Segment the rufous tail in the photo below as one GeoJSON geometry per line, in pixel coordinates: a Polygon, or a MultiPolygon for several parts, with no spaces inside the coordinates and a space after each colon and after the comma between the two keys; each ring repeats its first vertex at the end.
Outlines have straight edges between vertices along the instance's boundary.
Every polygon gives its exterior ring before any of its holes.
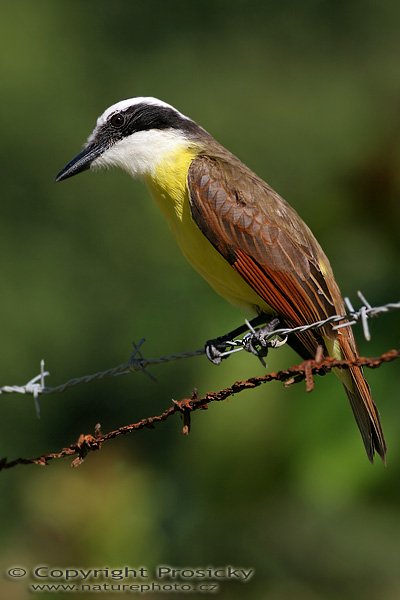
{"type": "MultiPolygon", "coordinates": [[[[373,463],[375,451],[385,462],[386,444],[377,407],[373,401],[369,386],[363,374],[362,368],[358,367],[353,367],[348,370],[350,376],[348,381],[343,381],[346,392],[364,443],[369,460],[373,463]]],[[[342,353],[345,360],[354,360],[357,355],[355,343],[351,336],[344,335],[339,337],[339,342],[342,353]]]]}

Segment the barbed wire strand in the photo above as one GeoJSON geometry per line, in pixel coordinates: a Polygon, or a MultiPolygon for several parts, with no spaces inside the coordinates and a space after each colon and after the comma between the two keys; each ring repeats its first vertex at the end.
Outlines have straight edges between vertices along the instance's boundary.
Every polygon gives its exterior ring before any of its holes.
{"type": "Polygon", "coordinates": [[[176,413],[181,414],[183,421],[182,434],[187,436],[190,432],[191,422],[191,415],[194,411],[207,409],[209,404],[226,400],[230,396],[272,381],[279,381],[288,386],[306,380],[306,390],[310,392],[314,387],[314,376],[323,374],[335,368],[347,369],[353,366],[376,368],[383,364],[400,358],[400,349],[392,349],[377,357],[359,357],[353,360],[337,360],[330,357],[323,358],[319,351],[314,359],[308,360],[290,368],[241,381],[234,382],[231,386],[214,392],[210,392],[199,398],[195,390],[191,397],[177,401],[173,400],[171,405],[164,410],[161,414],[144,418],[135,423],[123,426],[102,435],[100,423],[95,426],[94,434],[81,434],[76,442],[56,452],[52,452],[33,458],[18,458],[10,461],[6,458],[0,459],[0,471],[12,468],[18,465],[36,464],[42,466],[47,466],[50,461],[69,456],[76,456],[70,466],[75,467],[79,466],[91,451],[100,450],[103,444],[122,435],[126,435],[145,428],[154,429],[155,425],[166,420],[176,413]]]}
{"type": "MultiPolygon", "coordinates": [[[[146,339],[142,338],[138,344],[133,343],[134,351],[128,362],[123,363],[111,368],[91,374],[73,378],[57,386],[45,386],[45,378],[49,376],[49,372],[45,370],[44,359],[40,364],[40,373],[23,385],[7,385],[0,387],[0,395],[12,393],[25,394],[31,394],[34,399],[36,414],[40,417],[39,395],[61,393],[72,387],[111,377],[126,375],[136,372],[143,372],[153,379],[155,378],[147,371],[147,367],[205,355],[205,348],[185,352],[172,354],[155,358],[144,358],[140,349],[146,339]]],[[[400,302],[392,302],[376,307],[371,306],[362,293],[358,291],[358,296],[363,304],[359,310],[355,310],[349,299],[345,297],[345,302],[348,309],[348,314],[342,315],[334,315],[322,320],[313,323],[292,328],[278,328],[263,336],[266,342],[271,341],[271,347],[277,347],[286,343],[288,336],[297,332],[302,332],[312,329],[319,329],[330,323],[337,323],[333,329],[352,326],[361,321],[365,338],[369,341],[371,337],[368,323],[368,319],[391,311],[400,309],[400,302]]],[[[244,350],[248,350],[248,333],[243,338],[226,341],[226,346],[231,346],[230,350],[221,353],[221,359],[232,354],[244,350]]],[[[254,332],[250,323],[246,322],[250,330],[254,332]]]]}

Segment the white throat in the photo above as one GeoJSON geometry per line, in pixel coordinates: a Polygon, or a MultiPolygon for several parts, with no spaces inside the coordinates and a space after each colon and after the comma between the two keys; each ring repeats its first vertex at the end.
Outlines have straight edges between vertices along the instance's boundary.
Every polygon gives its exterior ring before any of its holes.
{"type": "Polygon", "coordinates": [[[135,132],[131,135],[117,142],[92,163],[91,168],[113,167],[114,166],[121,168],[128,172],[132,177],[154,174],[158,164],[167,158],[168,154],[172,154],[178,150],[187,147],[190,143],[183,133],[175,129],[153,130],[135,132]]]}

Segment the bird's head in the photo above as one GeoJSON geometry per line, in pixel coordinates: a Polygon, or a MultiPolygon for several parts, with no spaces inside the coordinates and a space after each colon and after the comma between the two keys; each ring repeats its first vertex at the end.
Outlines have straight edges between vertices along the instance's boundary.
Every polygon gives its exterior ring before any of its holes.
{"type": "Polygon", "coordinates": [[[69,162],[57,175],[56,181],[61,181],[88,169],[115,166],[125,169],[133,176],[150,174],[166,154],[182,147],[195,144],[205,133],[196,123],[165,102],[149,97],[138,97],[118,102],[110,107],[99,117],[95,128],[89,137],[82,151],[69,162]]]}

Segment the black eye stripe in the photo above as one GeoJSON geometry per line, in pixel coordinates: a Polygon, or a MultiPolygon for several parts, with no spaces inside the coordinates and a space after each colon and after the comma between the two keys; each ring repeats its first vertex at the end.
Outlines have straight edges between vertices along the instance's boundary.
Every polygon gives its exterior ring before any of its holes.
{"type": "Polygon", "coordinates": [[[128,108],[124,112],[126,119],[125,130],[124,134],[128,135],[137,131],[145,131],[151,129],[155,129],[178,128],[184,119],[175,111],[166,107],[139,104],[128,108]]]}
{"type": "Polygon", "coordinates": [[[161,130],[170,128],[175,129],[179,129],[185,131],[194,131],[198,126],[192,121],[183,117],[172,108],[156,105],[151,105],[143,103],[131,106],[126,109],[119,114],[124,116],[125,120],[124,124],[119,127],[119,131],[124,137],[139,131],[146,131],[152,129],[156,129],[161,130]]]}
{"type": "Polygon", "coordinates": [[[96,136],[96,140],[106,140],[112,144],[137,132],[143,131],[156,130],[175,129],[180,131],[189,136],[194,135],[204,135],[205,132],[194,122],[181,116],[178,112],[171,108],[158,105],[153,105],[142,103],[133,105],[123,110],[114,112],[98,130],[96,136]]]}

